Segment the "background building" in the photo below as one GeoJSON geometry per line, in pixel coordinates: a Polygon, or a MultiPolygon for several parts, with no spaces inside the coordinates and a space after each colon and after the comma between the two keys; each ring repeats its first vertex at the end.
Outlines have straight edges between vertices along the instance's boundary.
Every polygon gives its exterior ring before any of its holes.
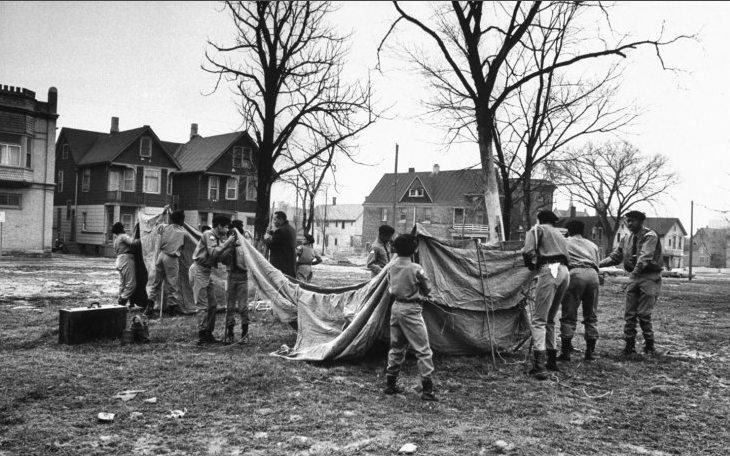
{"type": "Polygon", "coordinates": [[[35,92],[24,88],[2,85],[0,89],[0,222],[2,227],[0,253],[49,255],[53,245],[53,235],[52,231],[54,191],[54,151],[56,135],[57,103],[57,90],[53,86],[48,90],[48,102],[37,101],[35,92]]]}

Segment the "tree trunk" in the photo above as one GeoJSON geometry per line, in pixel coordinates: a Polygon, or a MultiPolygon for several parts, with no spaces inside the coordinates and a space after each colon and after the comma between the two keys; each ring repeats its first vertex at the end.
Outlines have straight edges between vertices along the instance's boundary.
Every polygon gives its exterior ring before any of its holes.
{"type": "Polygon", "coordinates": [[[262,177],[262,173],[259,173],[259,179],[257,189],[257,202],[254,226],[254,238],[256,247],[260,249],[263,244],[263,238],[269,226],[270,214],[271,185],[272,185],[270,174],[262,177]]]}
{"type": "Polygon", "coordinates": [[[477,115],[477,125],[479,140],[480,157],[486,185],[485,192],[485,204],[487,212],[487,220],[489,232],[489,242],[495,242],[505,239],[498,236],[497,227],[504,234],[504,230],[502,224],[502,216],[500,206],[492,146],[492,129],[491,127],[493,120],[491,115],[477,115]]]}

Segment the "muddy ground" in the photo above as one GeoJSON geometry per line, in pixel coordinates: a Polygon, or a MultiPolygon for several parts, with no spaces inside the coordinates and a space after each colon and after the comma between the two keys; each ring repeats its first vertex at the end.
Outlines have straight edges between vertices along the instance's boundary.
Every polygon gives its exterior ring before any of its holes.
{"type": "MultiPolygon", "coordinates": [[[[578,355],[544,383],[525,376],[527,352],[501,353],[493,364],[491,357],[435,357],[438,403],[423,403],[414,388],[419,383],[414,359],[407,362],[402,381],[409,388],[405,395],[388,398],[382,394],[385,355],[378,352],[359,362],[331,364],[292,362],[269,355],[283,344],[294,345],[297,334],[264,311],[255,312],[250,344],[242,347],[202,348],[195,346],[194,316],[169,318],[151,325],[152,344],[123,346],[117,341],[103,341],[74,346],[58,345],[58,310],[95,301],[114,303],[117,275],[111,259],[58,255],[51,259],[0,258],[0,455],[161,455],[256,455],[395,454],[408,442],[416,446],[415,455],[471,454],[556,455],[723,455],[730,440],[727,418],[730,406],[730,281],[724,275],[700,276],[694,280],[665,279],[662,298],[654,313],[659,356],[620,358],[624,278],[610,278],[603,288],[599,311],[598,361],[587,363],[578,355]],[[100,412],[114,413],[114,420],[106,424],[97,420],[100,412]],[[119,398],[118,392],[135,392],[119,398]]],[[[315,281],[323,285],[342,285],[368,279],[368,272],[359,267],[315,266],[315,281]]]]}

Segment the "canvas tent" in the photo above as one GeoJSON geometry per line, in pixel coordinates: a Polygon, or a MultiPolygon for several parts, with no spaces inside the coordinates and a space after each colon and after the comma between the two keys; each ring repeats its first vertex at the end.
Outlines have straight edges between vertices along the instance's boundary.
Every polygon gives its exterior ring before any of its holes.
{"type": "MultiPolygon", "coordinates": [[[[456,355],[489,353],[492,348],[505,349],[521,341],[529,331],[523,298],[534,275],[523,266],[519,252],[508,252],[483,248],[473,241],[448,241],[435,238],[419,225],[416,231],[420,243],[418,261],[432,280],[431,301],[424,304],[423,312],[432,349],[438,353],[456,355]]],[[[321,288],[287,277],[269,263],[244,236],[239,236],[242,243],[238,253],[245,257],[249,270],[249,286],[257,291],[259,297],[269,301],[273,312],[284,323],[296,323],[297,337],[295,346],[280,355],[288,359],[314,361],[361,358],[379,339],[387,338],[391,299],[387,289],[387,266],[370,281],[343,288],[321,288]]],[[[144,220],[145,228],[141,230],[143,250],[151,263],[158,238],[155,227],[162,219],[158,216],[144,220]]],[[[181,272],[187,270],[200,233],[187,226],[189,234],[181,262],[181,272]]],[[[194,307],[187,274],[180,274],[186,308],[194,307]]],[[[223,304],[224,276],[223,268],[216,273],[216,286],[220,294],[219,303],[223,304]]]]}

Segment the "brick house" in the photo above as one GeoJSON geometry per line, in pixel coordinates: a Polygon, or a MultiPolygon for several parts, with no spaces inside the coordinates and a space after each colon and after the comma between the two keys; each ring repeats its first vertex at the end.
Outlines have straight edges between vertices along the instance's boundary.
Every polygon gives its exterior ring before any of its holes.
{"type": "Polygon", "coordinates": [[[255,144],[246,132],[237,132],[207,137],[197,135],[197,124],[191,124],[191,141],[177,146],[174,154],[182,168],[174,177],[174,193],[177,199],[178,208],[185,210],[186,222],[199,228],[204,225],[211,225],[213,217],[218,214],[225,215],[233,219],[242,219],[247,230],[253,230],[256,207],[257,178],[255,144]]]}
{"type": "Polygon", "coordinates": [[[695,250],[693,253],[693,266],[700,266],[716,268],[727,268],[730,263],[730,229],[724,228],[713,228],[705,227],[698,230],[694,235],[692,241],[695,250]]]}
{"type": "MultiPolygon", "coordinates": [[[[363,229],[362,234],[364,242],[372,242],[377,236],[377,228],[383,224],[393,224],[393,212],[394,194],[396,201],[395,225],[396,233],[409,232],[416,223],[422,223],[433,236],[448,239],[465,239],[478,238],[486,241],[488,236],[488,228],[485,224],[486,218],[486,210],[483,197],[484,187],[481,169],[470,169],[441,171],[439,165],[434,165],[431,172],[416,172],[414,168],[410,168],[407,173],[397,174],[397,189],[395,173],[385,174],[364,201],[363,229]]],[[[535,180],[532,185],[536,190],[531,196],[531,206],[536,214],[539,210],[552,208],[555,186],[548,181],[535,180]]],[[[511,208],[512,224],[510,239],[521,239],[524,235],[524,228],[520,223],[524,210],[520,195],[515,195],[517,203],[511,208]]]]}
{"type": "Polygon", "coordinates": [[[315,207],[314,226],[312,232],[315,239],[315,249],[321,252],[323,245],[328,251],[345,251],[352,252],[362,247],[363,219],[363,206],[359,204],[337,204],[334,197],[331,205],[319,205],[315,207]]]}
{"type": "MultiPolygon", "coordinates": [[[[644,226],[657,232],[662,243],[663,253],[664,268],[668,269],[681,268],[685,266],[684,244],[687,233],[681,222],[678,218],[657,218],[647,217],[644,222],[644,226]]],[[[626,221],[622,221],[616,234],[613,246],[617,246],[621,239],[630,234],[625,222],[626,221]]]]}
{"type": "Polygon", "coordinates": [[[24,88],[2,85],[0,89],[0,230],[0,255],[7,252],[36,255],[50,255],[53,244],[52,226],[54,179],[54,149],[56,133],[57,105],[57,90],[52,86],[48,92],[47,102],[37,101],[35,92],[24,88]]]}
{"type": "Polygon", "coordinates": [[[171,174],[181,169],[168,147],[170,145],[161,141],[149,126],[123,131],[119,131],[119,119],[113,116],[110,131],[106,133],[66,128],[62,129],[56,145],[56,186],[53,221],[55,235],[85,254],[112,255],[112,241],[111,226],[120,220],[130,233],[133,228],[138,213],[157,214],[167,205],[174,205],[171,174]]]}

